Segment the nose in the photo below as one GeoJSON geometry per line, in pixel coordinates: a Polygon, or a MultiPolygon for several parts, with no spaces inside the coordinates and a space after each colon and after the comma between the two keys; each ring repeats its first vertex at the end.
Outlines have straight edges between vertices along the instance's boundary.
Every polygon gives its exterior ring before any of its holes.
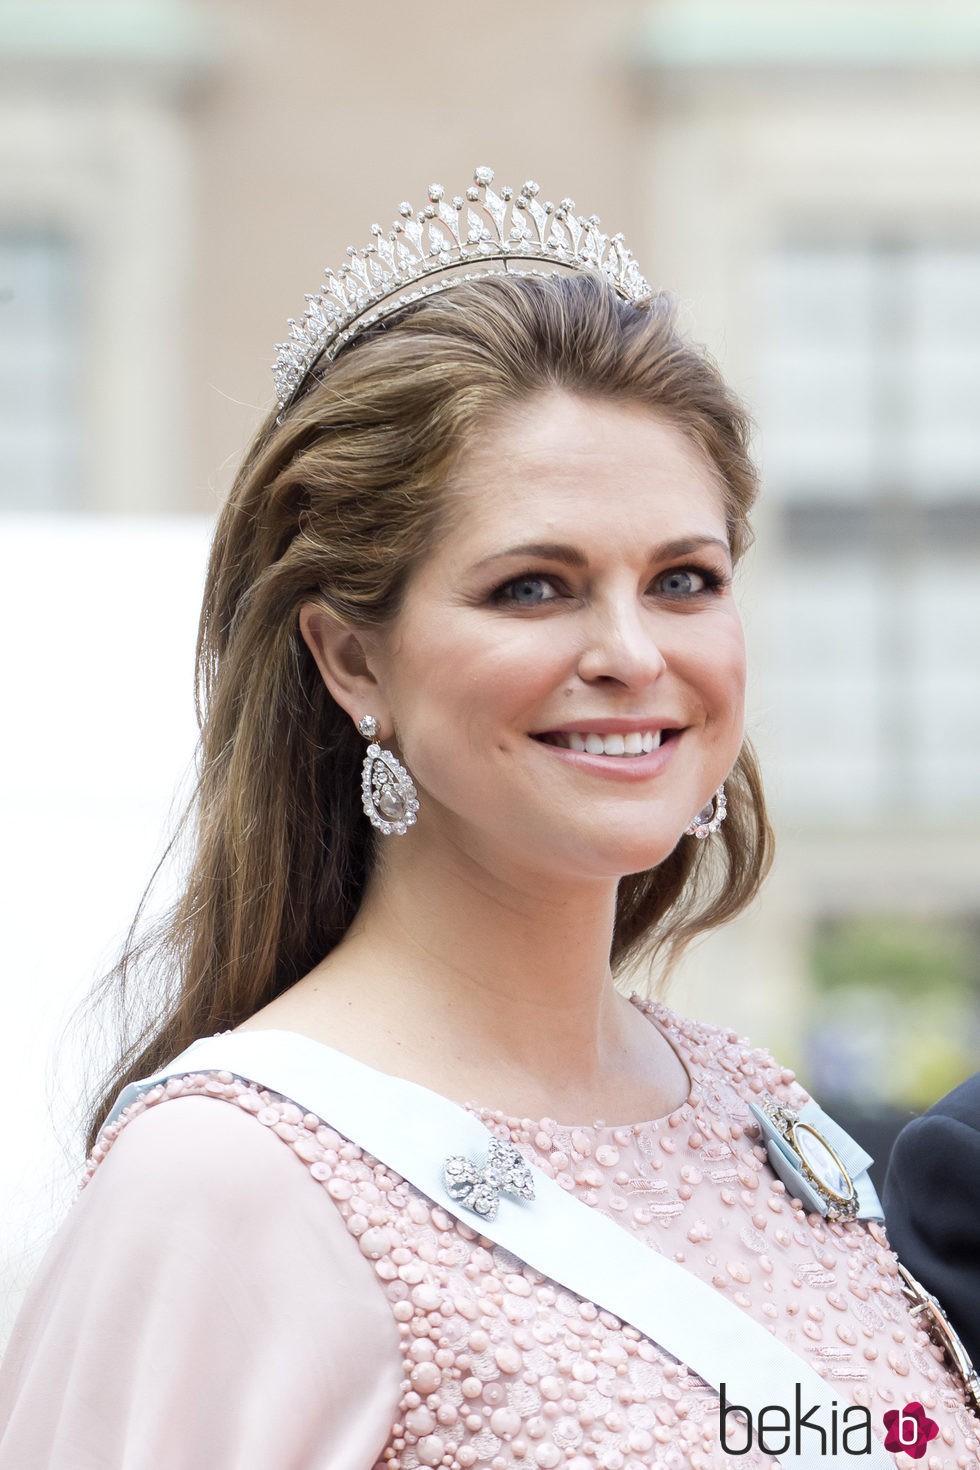
{"type": "Polygon", "coordinates": [[[641,688],[659,678],[667,668],[667,663],[656,635],[655,616],[648,610],[640,607],[630,598],[594,608],[594,614],[589,620],[578,662],[578,674],[585,681],[591,683],[603,680],[611,680],[630,688],[641,688]]]}

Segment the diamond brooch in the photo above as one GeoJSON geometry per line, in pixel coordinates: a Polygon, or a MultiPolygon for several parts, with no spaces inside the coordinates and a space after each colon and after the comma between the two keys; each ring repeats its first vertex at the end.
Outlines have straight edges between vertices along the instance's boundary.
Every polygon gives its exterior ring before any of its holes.
{"type": "Polygon", "coordinates": [[[448,1194],[487,1221],[492,1221],[496,1216],[501,1195],[508,1194],[530,1201],[534,1199],[534,1187],[531,1169],[515,1145],[498,1139],[491,1139],[486,1162],[480,1167],[459,1154],[449,1157],[444,1163],[443,1180],[448,1194]]]}

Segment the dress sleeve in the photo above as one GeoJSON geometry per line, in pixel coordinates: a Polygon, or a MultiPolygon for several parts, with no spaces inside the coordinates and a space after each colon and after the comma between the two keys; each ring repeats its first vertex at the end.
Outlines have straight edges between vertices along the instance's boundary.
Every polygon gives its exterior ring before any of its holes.
{"type": "Polygon", "coordinates": [[[385,1449],[398,1403],[401,1378],[399,1334],[383,1289],[330,1198],[288,1146],[240,1109],[220,1099],[197,1096],[172,1099],[139,1115],[125,1127],[58,1232],[22,1307],[0,1375],[0,1470],[222,1470],[370,1470],[385,1449]]]}

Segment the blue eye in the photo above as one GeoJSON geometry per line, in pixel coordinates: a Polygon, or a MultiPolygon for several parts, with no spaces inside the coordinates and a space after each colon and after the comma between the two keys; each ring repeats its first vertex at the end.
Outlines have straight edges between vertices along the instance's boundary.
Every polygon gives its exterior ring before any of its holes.
{"type": "Polygon", "coordinates": [[[689,569],[676,569],[666,574],[661,580],[661,587],[670,594],[681,595],[695,593],[703,590],[704,578],[700,574],[689,569]]]}
{"type": "Polygon", "coordinates": [[[548,589],[553,589],[553,583],[546,577],[534,575],[523,575],[499,587],[493,595],[495,601],[509,603],[521,606],[536,606],[555,599],[542,594],[548,589]]]}
{"type": "Polygon", "coordinates": [[[683,599],[697,597],[709,592],[716,591],[728,584],[726,579],[710,568],[675,568],[665,573],[659,580],[659,589],[668,596],[683,599]]]}

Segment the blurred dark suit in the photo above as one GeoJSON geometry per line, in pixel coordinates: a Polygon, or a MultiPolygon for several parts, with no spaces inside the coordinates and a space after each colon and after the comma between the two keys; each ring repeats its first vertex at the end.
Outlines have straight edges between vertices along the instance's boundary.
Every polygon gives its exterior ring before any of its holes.
{"type": "Polygon", "coordinates": [[[923,1115],[907,1124],[896,1140],[890,1159],[882,1197],[889,1241],[904,1265],[939,1300],[976,1366],[980,1364],[980,1072],[960,1085],[923,1115]]]}

